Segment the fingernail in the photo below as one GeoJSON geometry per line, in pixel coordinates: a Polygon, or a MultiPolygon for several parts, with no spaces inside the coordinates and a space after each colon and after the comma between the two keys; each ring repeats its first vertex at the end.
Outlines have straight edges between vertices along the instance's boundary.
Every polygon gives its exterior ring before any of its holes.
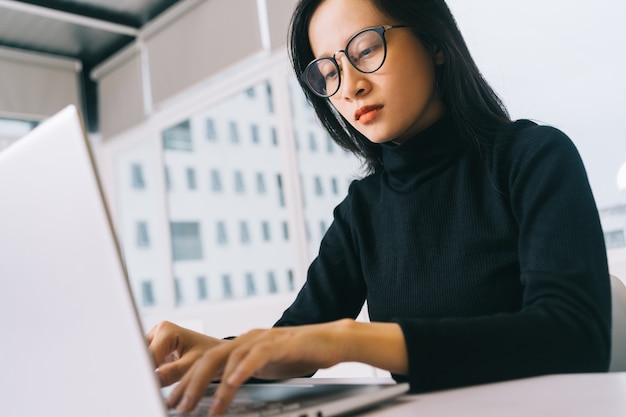
{"type": "Polygon", "coordinates": [[[240,380],[242,376],[242,372],[238,371],[235,371],[228,377],[227,382],[230,385],[238,385],[242,383],[240,380]]]}

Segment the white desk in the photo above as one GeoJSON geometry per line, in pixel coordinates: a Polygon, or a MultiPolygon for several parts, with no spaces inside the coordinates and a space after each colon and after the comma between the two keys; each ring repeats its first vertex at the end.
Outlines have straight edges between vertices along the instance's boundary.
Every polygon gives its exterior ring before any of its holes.
{"type": "MultiPolygon", "coordinates": [[[[410,416],[441,417],[557,417],[626,417],[626,372],[618,373],[552,375],[422,394],[406,395],[382,407],[359,414],[370,417],[410,416]]],[[[363,382],[365,379],[324,379],[320,378],[318,382],[363,382]]],[[[379,378],[371,382],[382,382],[379,378]]]]}

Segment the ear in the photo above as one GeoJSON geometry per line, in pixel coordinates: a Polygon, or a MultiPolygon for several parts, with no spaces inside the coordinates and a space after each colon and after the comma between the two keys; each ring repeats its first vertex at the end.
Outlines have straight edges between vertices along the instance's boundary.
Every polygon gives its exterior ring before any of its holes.
{"type": "Polygon", "coordinates": [[[434,50],[433,56],[433,60],[434,64],[438,66],[444,64],[446,60],[445,55],[442,49],[437,45],[435,45],[434,50]]]}

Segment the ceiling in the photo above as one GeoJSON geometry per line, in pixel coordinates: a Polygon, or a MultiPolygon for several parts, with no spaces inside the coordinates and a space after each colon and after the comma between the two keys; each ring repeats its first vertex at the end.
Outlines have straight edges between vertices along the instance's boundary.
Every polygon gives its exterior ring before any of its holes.
{"type": "Polygon", "coordinates": [[[133,41],[141,28],[181,0],[0,0],[0,46],[64,57],[78,60],[82,63],[87,112],[90,124],[90,130],[97,126],[95,86],[89,78],[90,70],[133,41]]]}

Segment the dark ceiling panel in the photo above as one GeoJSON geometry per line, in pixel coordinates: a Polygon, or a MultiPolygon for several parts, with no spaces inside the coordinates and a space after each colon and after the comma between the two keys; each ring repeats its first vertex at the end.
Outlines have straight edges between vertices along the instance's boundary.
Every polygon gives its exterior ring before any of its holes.
{"type": "Polygon", "coordinates": [[[100,62],[124,45],[132,41],[133,37],[125,35],[116,34],[92,28],[10,10],[0,12],[0,45],[32,51],[78,59],[86,66],[92,66],[100,62]]]}
{"type": "Polygon", "coordinates": [[[21,2],[81,15],[104,20],[137,28],[142,26],[179,1],[180,0],[22,0],[21,2]]]}

